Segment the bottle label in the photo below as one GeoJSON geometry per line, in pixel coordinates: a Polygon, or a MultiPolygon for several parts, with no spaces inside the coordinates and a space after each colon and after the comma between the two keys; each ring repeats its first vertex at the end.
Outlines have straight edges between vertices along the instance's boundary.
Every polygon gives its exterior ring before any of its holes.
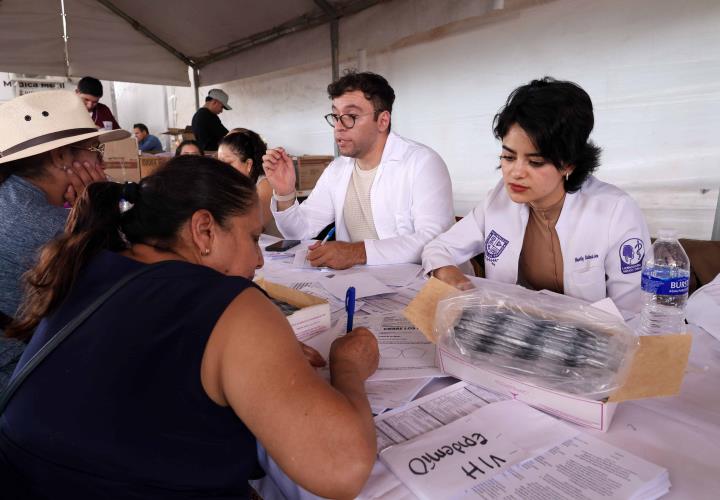
{"type": "Polygon", "coordinates": [[[680,295],[687,294],[689,289],[689,277],[680,277],[663,279],[651,276],[647,271],[642,272],[641,287],[643,291],[657,295],[680,295]]]}

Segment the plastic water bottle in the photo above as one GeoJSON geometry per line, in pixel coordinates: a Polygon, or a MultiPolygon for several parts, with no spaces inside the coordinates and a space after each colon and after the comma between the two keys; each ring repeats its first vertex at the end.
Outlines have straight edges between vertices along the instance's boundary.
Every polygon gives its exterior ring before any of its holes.
{"type": "Polygon", "coordinates": [[[689,258],[677,239],[675,231],[667,230],[660,230],[658,238],[653,245],[653,256],[646,261],[642,269],[641,286],[643,298],[643,308],[641,314],[640,327],[638,333],[642,335],[652,335],[684,332],[685,307],[688,296],[690,269],[689,258]]]}

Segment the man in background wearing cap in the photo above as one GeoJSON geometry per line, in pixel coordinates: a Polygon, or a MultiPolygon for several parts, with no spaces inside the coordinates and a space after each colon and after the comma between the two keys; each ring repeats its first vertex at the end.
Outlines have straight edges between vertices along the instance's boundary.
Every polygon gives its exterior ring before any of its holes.
{"type": "Polygon", "coordinates": [[[103,95],[103,88],[101,82],[94,77],[86,76],[79,81],[75,92],[82,100],[88,112],[91,113],[91,118],[98,128],[108,130],[113,130],[121,128],[113,115],[111,110],[105,105],[98,102],[103,95]]]}
{"type": "Polygon", "coordinates": [[[192,129],[196,139],[202,149],[206,151],[217,151],[218,147],[218,142],[229,132],[222,124],[218,116],[224,109],[231,110],[232,108],[228,106],[229,97],[225,92],[219,89],[211,89],[208,94],[205,100],[205,105],[196,112],[192,119],[192,129]]]}

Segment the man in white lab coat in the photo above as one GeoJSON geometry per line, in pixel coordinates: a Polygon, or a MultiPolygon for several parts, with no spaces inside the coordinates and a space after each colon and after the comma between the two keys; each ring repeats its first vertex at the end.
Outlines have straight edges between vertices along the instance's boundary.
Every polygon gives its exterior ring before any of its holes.
{"type": "Polygon", "coordinates": [[[309,248],[308,259],[312,265],[343,269],[358,264],[372,265],[420,262],[421,252],[426,244],[453,224],[452,188],[446,165],[438,154],[429,148],[391,132],[391,113],[395,95],[385,78],[377,74],[350,72],[328,86],[328,93],[332,101],[332,112],[324,117],[334,129],[334,137],[341,155],[326,168],[307,200],[299,205],[295,195],[295,173],[291,159],[282,148],[268,150],[262,161],[267,178],[274,190],[270,206],[278,228],[286,238],[307,239],[314,237],[328,224],[335,222],[337,241],[314,245],[309,248]]]}

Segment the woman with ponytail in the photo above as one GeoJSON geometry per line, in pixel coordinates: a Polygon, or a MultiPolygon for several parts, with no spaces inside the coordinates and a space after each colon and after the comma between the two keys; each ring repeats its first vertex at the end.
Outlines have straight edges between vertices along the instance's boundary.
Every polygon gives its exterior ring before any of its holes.
{"type": "Polygon", "coordinates": [[[619,308],[632,312],[640,311],[640,273],[646,250],[650,248],[649,232],[640,209],[628,194],[614,186],[600,181],[590,174],[598,168],[600,151],[589,139],[594,123],[592,102],[588,94],[576,84],[547,77],[516,88],[494,120],[494,136],[501,141],[500,167],[502,179],[482,203],[446,232],[427,245],[422,256],[424,270],[461,289],[472,288],[471,283],[457,266],[484,252],[486,278],[509,283],[517,283],[532,289],[547,289],[589,301],[610,297],[619,308]]]}
{"type": "Polygon", "coordinates": [[[0,420],[0,483],[7,498],[248,498],[248,480],[257,476],[256,439],[292,480],[319,495],[334,498],[355,496],[367,479],[375,459],[375,432],[363,382],[377,368],[378,352],[374,335],[360,327],[334,343],[330,353],[331,386],[307,362],[285,317],[250,280],[264,261],[257,242],[263,228],[254,184],[230,166],[208,157],[179,156],[138,184],[97,183],[90,185],[72,211],[64,234],[44,247],[39,262],[27,275],[28,290],[19,318],[8,329],[8,335],[31,340],[18,366],[19,370],[65,325],[122,278],[143,268],[148,270],[123,286],[35,367],[9,403],[0,420]]]}
{"type": "Polygon", "coordinates": [[[242,128],[235,128],[220,141],[218,149],[218,159],[229,164],[248,177],[255,183],[258,193],[263,215],[264,233],[275,236],[282,237],[276,225],[270,209],[270,202],[272,195],[272,188],[265,176],[262,166],[262,156],[266,153],[267,145],[257,133],[251,130],[242,128]]]}

